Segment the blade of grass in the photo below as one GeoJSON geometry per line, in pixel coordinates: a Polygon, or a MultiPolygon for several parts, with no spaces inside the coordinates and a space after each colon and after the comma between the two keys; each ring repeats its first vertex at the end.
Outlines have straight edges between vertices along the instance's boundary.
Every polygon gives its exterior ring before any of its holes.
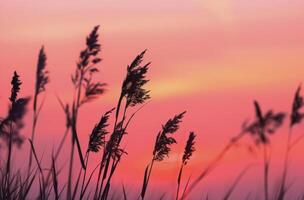
{"type": "Polygon", "coordinates": [[[227,200],[230,199],[231,195],[242,178],[248,171],[249,169],[253,167],[253,165],[248,165],[250,166],[245,167],[245,169],[243,169],[232,184],[228,191],[226,193],[223,199],[223,200],[227,200]]]}

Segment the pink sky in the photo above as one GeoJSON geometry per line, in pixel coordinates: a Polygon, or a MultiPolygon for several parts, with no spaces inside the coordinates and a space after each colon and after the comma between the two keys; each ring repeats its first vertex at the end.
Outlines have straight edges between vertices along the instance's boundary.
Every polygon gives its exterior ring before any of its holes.
{"type": "MultiPolygon", "coordinates": [[[[32,95],[37,57],[40,46],[44,45],[47,53],[51,82],[47,87],[46,100],[37,130],[37,148],[42,151],[52,147],[62,135],[64,128],[64,116],[56,100],[56,94],[66,101],[70,101],[71,89],[70,75],[74,70],[79,51],[84,47],[85,37],[95,25],[100,24],[100,37],[103,61],[100,65],[101,71],[97,78],[109,84],[107,93],[97,101],[86,106],[81,111],[80,121],[84,121],[79,127],[81,134],[82,146],[85,150],[90,131],[103,112],[116,105],[120,86],[127,66],[141,50],[148,49],[145,61],[152,61],[149,73],[150,82],[147,88],[151,89],[152,100],[136,117],[124,142],[129,154],[123,160],[117,181],[125,180],[130,183],[140,181],[146,165],[151,157],[154,139],[162,124],[170,117],[184,110],[188,111],[177,137],[179,144],[174,147],[170,158],[155,168],[153,182],[168,184],[174,183],[184,144],[189,131],[195,131],[197,135],[197,150],[187,169],[186,175],[198,173],[239,129],[244,120],[253,117],[252,101],[257,98],[264,108],[273,108],[277,110],[289,111],[294,91],[304,76],[304,36],[304,2],[300,0],[270,0],[266,1],[232,0],[216,1],[212,0],[172,1],[138,1],[103,1],[99,0],[81,1],[57,1],[11,0],[0,2],[0,72],[1,76],[0,113],[5,114],[12,73],[15,69],[19,72],[23,81],[22,95],[32,95]]],[[[249,163],[260,161],[255,157],[249,157],[244,148],[239,148],[232,152],[205,185],[204,191],[215,191],[212,187],[216,185],[223,189],[237,176],[230,170],[240,170],[249,163]]],[[[285,127],[274,138],[274,145],[279,153],[283,150],[287,127],[285,127]]],[[[296,164],[303,163],[299,152],[304,149],[300,147],[294,153],[293,168],[297,169],[296,164]]],[[[257,166],[244,182],[249,186],[255,175],[262,171],[257,166]]],[[[31,129],[28,125],[22,132],[28,136],[31,129]]],[[[31,111],[26,122],[31,123],[31,111]]],[[[296,133],[301,134],[300,127],[296,133]]]]}

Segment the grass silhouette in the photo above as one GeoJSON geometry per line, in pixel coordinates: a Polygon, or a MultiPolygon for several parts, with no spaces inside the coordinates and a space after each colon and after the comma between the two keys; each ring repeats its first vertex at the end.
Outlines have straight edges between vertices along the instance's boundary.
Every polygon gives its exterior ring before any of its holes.
{"type": "MultiPolygon", "coordinates": [[[[45,92],[50,79],[46,64],[47,57],[44,47],[40,48],[37,65],[35,89],[33,95],[33,112],[31,136],[27,141],[19,132],[24,126],[24,119],[30,99],[29,97],[20,98],[19,93],[22,88],[22,83],[18,74],[14,71],[11,83],[12,85],[7,116],[0,118],[0,137],[4,142],[7,153],[5,160],[0,165],[0,199],[88,199],[100,200],[113,199],[129,199],[129,193],[123,183],[121,193],[117,192],[117,188],[113,188],[112,178],[116,173],[122,157],[127,154],[127,150],[121,145],[124,138],[127,134],[128,128],[138,111],[144,107],[150,98],[150,91],[146,89],[146,85],[149,81],[147,75],[150,66],[150,62],[143,64],[146,49],[138,54],[127,68],[116,107],[105,112],[94,126],[88,139],[88,146],[84,152],[80,145],[78,131],[80,108],[98,98],[106,91],[106,83],[94,80],[94,75],[100,71],[98,65],[102,60],[100,56],[101,46],[99,42],[99,26],[95,26],[86,39],[85,48],[80,53],[75,70],[71,77],[74,95],[69,103],[65,103],[57,96],[60,105],[65,115],[66,123],[65,131],[57,148],[53,148],[52,155],[49,159],[50,167],[39,157],[35,147],[36,129],[40,112],[43,106],[44,98],[40,101],[40,95],[45,92]],[[26,173],[23,169],[14,170],[12,166],[12,153],[14,146],[21,147],[21,145],[29,145],[30,149],[26,173]],[[71,144],[68,168],[68,176],[65,183],[61,177],[62,168],[58,166],[57,160],[67,142],[71,144]],[[98,154],[98,164],[90,172],[88,168],[90,163],[90,154],[98,154]],[[79,158],[81,167],[79,172],[75,172],[75,153],[79,158]],[[35,196],[29,196],[30,191],[38,191],[35,196]],[[114,119],[114,124],[109,123],[111,115],[114,119]],[[70,133],[71,140],[66,140],[70,133]],[[78,177],[74,182],[73,177],[78,177]]],[[[292,138],[292,128],[301,122],[304,116],[301,110],[304,104],[301,94],[301,86],[299,86],[295,94],[291,109],[288,138],[286,148],[282,175],[277,193],[272,195],[269,190],[271,151],[271,136],[286,122],[286,113],[269,110],[264,113],[259,102],[254,101],[254,111],[255,117],[252,122],[243,124],[239,133],[229,141],[219,153],[197,176],[192,178],[188,177],[184,188],[181,188],[183,180],[183,172],[191,157],[198,147],[195,146],[197,134],[190,132],[184,150],[179,171],[176,177],[176,192],[170,199],[189,199],[191,194],[205,178],[219,166],[221,161],[232,148],[246,136],[251,136],[257,148],[263,148],[263,174],[264,200],[274,199],[281,200],[285,199],[288,191],[288,166],[291,149],[304,137],[292,138]]],[[[186,111],[174,116],[165,123],[157,134],[151,160],[144,170],[144,174],[140,191],[133,191],[137,199],[148,199],[149,185],[155,163],[160,162],[170,156],[172,144],[178,143],[175,137],[186,111]]],[[[240,180],[252,166],[251,165],[239,172],[222,199],[228,200],[237,187],[240,180]]],[[[158,199],[166,199],[170,194],[158,194],[158,199]]],[[[210,199],[209,193],[205,199],[210,199]]]]}

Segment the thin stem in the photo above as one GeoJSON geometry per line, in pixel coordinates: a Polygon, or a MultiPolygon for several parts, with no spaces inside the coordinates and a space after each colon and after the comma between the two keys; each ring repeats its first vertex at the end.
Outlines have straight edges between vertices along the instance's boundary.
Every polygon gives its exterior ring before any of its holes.
{"type": "Polygon", "coordinates": [[[190,180],[191,176],[190,176],[187,181],[182,194],[181,199],[180,197],[181,200],[184,199],[185,193],[187,190],[190,180]]]}
{"type": "MultiPolygon", "coordinates": [[[[32,128],[31,137],[31,141],[34,142],[36,126],[38,118],[39,112],[37,112],[38,93],[38,92],[37,88],[35,88],[33,104],[33,111],[32,128]]],[[[32,163],[32,159],[34,158],[32,158],[33,154],[32,156],[32,151],[30,151],[29,163],[28,167],[28,169],[29,167],[28,172],[30,172],[32,163]]],[[[37,84],[37,78],[36,80],[36,86],[37,84]]]]}
{"type": "Polygon", "coordinates": [[[11,163],[12,146],[12,139],[13,129],[12,120],[10,123],[10,133],[9,138],[8,155],[7,161],[6,174],[6,181],[5,179],[6,187],[6,196],[9,200],[10,198],[10,179],[11,163]]]}
{"type": "Polygon", "coordinates": [[[84,198],[83,197],[83,192],[85,181],[87,169],[89,157],[89,152],[87,152],[85,158],[86,156],[86,168],[85,168],[81,187],[80,199],[84,198]]]}
{"type": "MultiPolygon", "coordinates": [[[[98,199],[100,199],[103,189],[102,191],[103,188],[103,185],[108,173],[109,166],[110,164],[111,158],[107,158],[109,159],[106,159],[106,162],[102,179],[100,186],[98,195],[98,199]]],[[[109,154],[108,156],[110,157],[109,154]]]]}
{"type": "Polygon", "coordinates": [[[227,192],[224,197],[223,200],[227,200],[230,199],[232,193],[235,189],[237,185],[242,178],[253,165],[251,164],[249,165],[241,171],[241,172],[237,177],[227,192]]]}
{"type": "Polygon", "coordinates": [[[114,130],[115,130],[118,120],[120,109],[122,101],[124,96],[121,94],[119,98],[116,110],[115,121],[114,126],[114,130]]]}
{"type": "Polygon", "coordinates": [[[176,200],[178,200],[179,194],[180,185],[181,181],[182,175],[184,164],[185,163],[182,163],[181,168],[180,168],[177,182],[178,183],[177,187],[176,200]]]}
{"type": "Polygon", "coordinates": [[[102,196],[102,200],[107,199],[110,188],[110,183],[111,179],[114,174],[116,168],[120,160],[121,159],[116,159],[118,160],[113,160],[111,170],[107,181],[106,186],[103,192],[102,196]]]}
{"type": "Polygon", "coordinates": [[[144,200],[145,196],[148,186],[148,185],[150,178],[153,166],[155,161],[155,157],[153,157],[151,163],[148,174],[146,182],[144,186],[144,192],[142,196],[142,200],[144,200]]]}
{"type": "MultiPolygon", "coordinates": [[[[54,157],[54,161],[56,161],[61,151],[66,138],[69,130],[69,129],[68,127],[65,131],[64,135],[60,142],[59,146],[56,152],[54,157]]],[[[51,177],[52,175],[52,171],[49,171],[47,176],[46,179],[46,185],[48,185],[51,177]]]]}
{"type": "Polygon", "coordinates": [[[287,171],[289,159],[290,152],[291,148],[292,132],[292,128],[290,125],[289,129],[287,143],[286,148],[284,161],[284,165],[282,177],[282,181],[279,193],[279,199],[284,199],[286,186],[287,171]]]}
{"type": "MultiPolygon", "coordinates": [[[[108,189],[106,187],[110,187],[109,185],[112,175],[109,175],[106,186],[103,190],[103,185],[108,173],[109,163],[110,165],[111,159],[111,152],[107,152],[106,150],[104,157],[105,155],[106,160],[105,161],[106,163],[102,180],[99,190],[98,197],[99,200],[101,194],[104,195],[106,191],[104,190],[108,189]]],[[[112,135],[117,130],[115,130],[117,126],[122,101],[124,96],[121,93],[118,102],[116,111],[114,127],[112,135]]],[[[127,105],[125,105],[122,118],[122,127],[125,120],[127,105]]],[[[118,163],[116,165],[114,160],[113,159],[112,166],[110,172],[112,174],[113,174],[115,170],[118,163]]],[[[118,145],[119,145],[122,138],[123,134],[119,137],[118,145]]]]}
{"type": "Polygon", "coordinates": [[[290,144],[289,150],[290,152],[293,148],[294,147],[304,138],[304,135],[302,135],[297,138],[290,144]]]}
{"type": "MultiPolygon", "coordinates": [[[[34,141],[34,138],[36,127],[38,116],[36,111],[36,107],[37,103],[36,102],[37,100],[35,95],[34,102],[34,106],[33,110],[34,112],[33,117],[32,130],[31,137],[31,141],[34,141]]],[[[29,160],[28,168],[28,172],[30,172],[32,164],[32,151],[30,151],[29,160]]]]}
{"type": "Polygon", "coordinates": [[[72,191],[72,179],[73,169],[74,153],[74,140],[72,140],[71,150],[70,159],[69,169],[68,180],[67,196],[67,200],[70,200],[71,199],[72,191]]]}
{"type": "MultiPolygon", "coordinates": [[[[93,175],[101,163],[99,163],[93,170],[90,174],[90,175],[87,182],[86,182],[83,192],[83,197],[88,187],[93,175]]],[[[95,195],[93,199],[96,199],[95,195]]]]}
{"type": "MultiPolygon", "coordinates": [[[[128,127],[128,126],[135,115],[138,112],[143,108],[146,104],[143,105],[139,108],[131,115],[127,121],[126,121],[126,115],[128,107],[127,103],[124,108],[122,119],[122,126],[124,125],[125,121],[127,122],[126,123],[123,129],[122,128],[122,133],[119,138],[118,145],[119,146],[122,140],[124,133],[128,127]]],[[[105,197],[103,198],[107,198],[108,192],[109,190],[111,179],[116,169],[118,164],[119,164],[120,159],[116,159],[118,160],[113,160],[111,169],[110,173],[111,173],[108,178],[106,186],[107,187],[109,188],[105,188],[103,194],[104,194],[105,192],[105,197]]],[[[111,159],[111,157],[107,158],[110,159],[111,159]]]]}
{"type": "Polygon", "coordinates": [[[264,194],[265,200],[268,200],[269,195],[268,184],[268,180],[269,160],[267,153],[267,147],[264,143],[263,147],[264,161],[264,194]]]}
{"type": "Polygon", "coordinates": [[[77,119],[78,109],[80,105],[81,90],[82,88],[83,75],[83,71],[81,69],[80,75],[81,73],[78,85],[78,89],[76,102],[75,109],[75,122],[77,122],[77,119]]]}
{"type": "Polygon", "coordinates": [[[292,132],[292,127],[289,128],[288,137],[286,151],[284,165],[284,176],[288,175],[286,174],[287,172],[287,167],[289,159],[290,152],[291,148],[292,132]]]}
{"type": "Polygon", "coordinates": [[[81,86],[84,77],[84,73],[81,69],[81,73],[78,86],[78,92],[77,94],[76,105],[74,101],[73,104],[73,116],[72,125],[73,141],[74,139],[76,143],[79,156],[82,167],[83,168],[85,168],[84,158],[83,157],[81,148],[77,133],[77,127],[78,111],[80,106],[80,102],[81,92],[82,84],[81,86]]]}
{"type": "Polygon", "coordinates": [[[186,199],[189,194],[199,183],[202,180],[213,170],[217,167],[217,165],[231,148],[232,147],[245,135],[245,132],[242,132],[237,135],[238,136],[233,137],[220,153],[217,156],[204,170],[193,182],[185,193],[183,197],[183,199],[186,199]]]}
{"type": "Polygon", "coordinates": [[[103,169],[104,166],[106,153],[106,149],[104,147],[104,150],[101,162],[99,169],[97,180],[97,181],[95,189],[94,199],[97,199],[98,195],[99,188],[101,176],[103,169]]]}

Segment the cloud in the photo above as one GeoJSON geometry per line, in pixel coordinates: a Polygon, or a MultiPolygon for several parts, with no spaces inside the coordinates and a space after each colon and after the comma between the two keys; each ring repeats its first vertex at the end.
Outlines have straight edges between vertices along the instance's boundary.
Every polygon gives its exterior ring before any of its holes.
{"type": "Polygon", "coordinates": [[[187,70],[174,72],[174,68],[180,64],[173,65],[168,67],[173,72],[163,76],[153,78],[149,87],[151,91],[153,99],[162,98],[173,98],[179,96],[199,95],[211,92],[228,92],[234,90],[238,90],[242,91],[247,90],[265,90],[269,89],[276,90],[280,90],[283,88],[289,88],[301,81],[300,77],[304,77],[304,69],[301,67],[304,63],[297,59],[297,54],[300,54],[302,51],[298,49],[286,50],[282,52],[277,52],[273,49],[264,49],[264,50],[245,52],[236,52],[228,55],[220,60],[206,63],[207,62],[200,62],[184,65],[187,66],[187,70]]]}

